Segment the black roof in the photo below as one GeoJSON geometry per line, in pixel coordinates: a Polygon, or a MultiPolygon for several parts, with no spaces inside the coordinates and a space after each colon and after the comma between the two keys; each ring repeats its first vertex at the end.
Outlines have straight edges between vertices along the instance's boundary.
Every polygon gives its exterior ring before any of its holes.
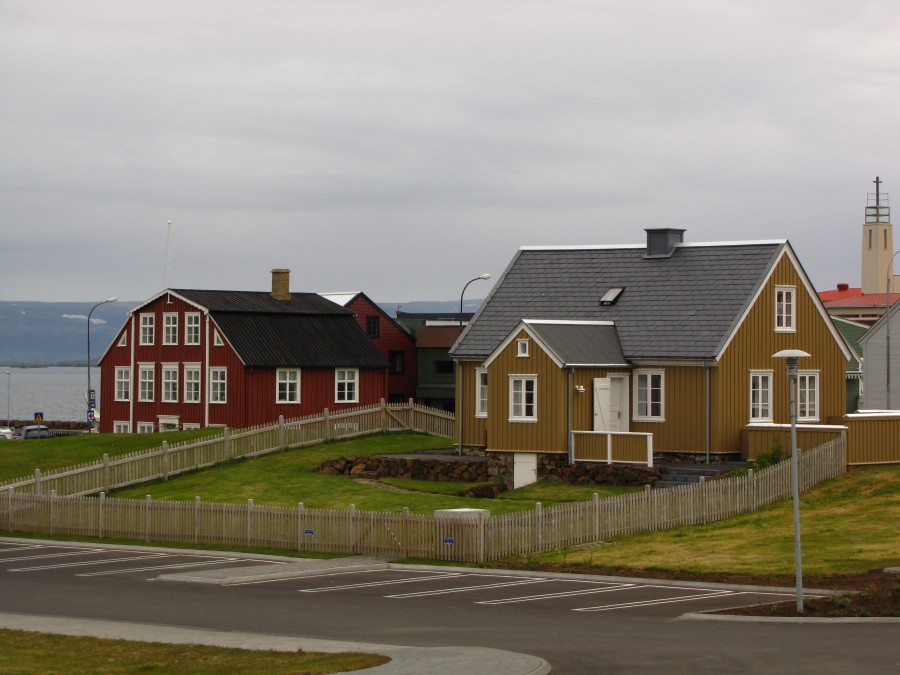
{"type": "Polygon", "coordinates": [[[784,241],[678,245],[670,257],[645,258],[646,246],[600,247],[555,247],[519,249],[506,271],[450,353],[459,358],[485,358],[525,319],[614,321],[626,358],[710,359],[719,353],[780,253],[788,244],[784,241]],[[602,305],[599,300],[612,288],[624,288],[612,304],[602,305]]]}
{"type": "Polygon", "coordinates": [[[352,312],[314,293],[292,293],[289,301],[276,300],[267,292],[256,292],[172,289],[171,292],[207,310],[225,337],[247,367],[346,367],[385,368],[389,365],[356,321],[352,312]]]}
{"type": "Polygon", "coordinates": [[[624,355],[615,325],[608,323],[587,322],[533,321],[524,321],[527,328],[545,345],[552,355],[561,362],[563,366],[586,366],[631,367],[624,355]]]}

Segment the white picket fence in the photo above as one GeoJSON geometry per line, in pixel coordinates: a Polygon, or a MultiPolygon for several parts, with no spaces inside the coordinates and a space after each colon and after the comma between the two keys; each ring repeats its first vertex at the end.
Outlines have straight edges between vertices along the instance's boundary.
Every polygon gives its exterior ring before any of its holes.
{"type": "Polygon", "coordinates": [[[105,453],[101,460],[45,472],[37,468],[33,475],[0,483],[0,497],[7,491],[22,494],[47,495],[54,491],[61,496],[85,496],[160,479],[166,479],[187,472],[210,467],[239,458],[257,456],[334,439],[345,439],[378,432],[414,431],[449,437],[453,436],[454,416],[450,413],[410,402],[406,404],[387,404],[382,400],[380,404],[362,406],[335,412],[325,409],[323,413],[289,420],[279,419],[278,423],[234,431],[224,427],[221,433],[195,441],[187,441],[171,445],[165,441],[158,447],[111,458],[105,453]]]}
{"type": "MultiPolygon", "coordinates": [[[[790,459],[758,472],[661,490],[649,490],[609,498],[570,503],[544,508],[538,503],[532,511],[492,516],[478,509],[437,517],[433,514],[361,512],[352,505],[347,509],[308,509],[301,503],[295,508],[259,506],[250,500],[245,504],[206,504],[198,498],[187,502],[119,499],[82,496],[59,496],[56,492],[28,493],[9,490],[0,495],[0,526],[1,530],[105,538],[116,538],[160,542],[185,542],[264,547],[304,551],[326,551],[400,558],[421,558],[465,562],[482,562],[599,541],[612,536],[704,523],[747,512],[790,496],[790,459]]],[[[801,491],[846,471],[845,445],[842,437],[800,455],[801,491]]]]}

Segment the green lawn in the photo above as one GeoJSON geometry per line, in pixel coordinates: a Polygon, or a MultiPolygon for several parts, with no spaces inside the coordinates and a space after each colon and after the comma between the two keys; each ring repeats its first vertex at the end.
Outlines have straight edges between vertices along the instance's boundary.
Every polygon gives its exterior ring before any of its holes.
{"type": "MultiPolygon", "coordinates": [[[[764,575],[790,574],[794,573],[794,551],[792,501],[786,500],[744,515],[709,524],[614,538],[600,545],[528,557],[528,562],[535,565],[561,563],[568,565],[613,569],[700,573],[726,573],[764,575]]],[[[803,571],[810,575],[854,574],[900,565],[900,465],[855,468],[802,494],[800,502],[803,571]]]]}

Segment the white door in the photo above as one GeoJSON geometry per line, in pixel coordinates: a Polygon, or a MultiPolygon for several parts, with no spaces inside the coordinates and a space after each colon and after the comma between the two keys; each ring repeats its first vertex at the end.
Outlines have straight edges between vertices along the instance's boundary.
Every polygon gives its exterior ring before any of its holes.
{"type": "Polygon", "coordinates": [[[613,430],[612,408],[611,401],[611,382],[610,378],[594,378],[593,383],[593,431],[609,431],[613,430]]]}

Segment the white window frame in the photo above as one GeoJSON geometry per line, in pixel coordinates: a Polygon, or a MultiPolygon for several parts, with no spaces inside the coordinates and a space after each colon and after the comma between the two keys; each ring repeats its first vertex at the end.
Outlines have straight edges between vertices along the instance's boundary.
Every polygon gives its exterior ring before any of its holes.
{"type": "Polygon", "coordinates": [[[795,286],[775,286],[774,304],[775,306],[775,332],[787,332],[791,333],[796,332],[796,303],[797,295],[795,286]]]}
{"type": "Polygon", "coordinates": [[[226,367],[211,367],[209,370],[209,388],[208,401],[212,404],[227,404],[227,381],[228,379],[226,367]]]}
{"type": "Polygon", "coordinates": [[[485,368],[475,368],[475,418],[487,418],[488,414],[487,410],[488,398],[488,370],[485,368]]]}
{"type": "Polygon", "coordinates": [[[121,421],[114,421],[113,426],[113,433],[120,434],[125,434],[130,433],[130,423],[121,421]]]}
{"type": "Polygon", "coordinates": [[[162,367],[162,395],[161,402],[174,403],[179,402],[179,364],[164,364],[162,367]]]}
{"type": "Polygon", "coordinates": [[[773,381],[773,371],[750,371],[749,386],[749,423],[773,423],[772,407],[773,381]]]}
{"type": "Polygon", "coordinates": [[[128,344],[127,335],[127,331],[123,332],[117,344],[118,347],[126,347],[128,344]]]}
{"type": "Polygon", "coordinates": [[[281,404],[296,404],[301,402],[301,373],[300,369],[290,369],[285,368],[276,370],[276,403],[281,404]]]}
{"type": "Polygon", "coordinates": [[[335,370],[335,403],[354,403],[359,401],[359,369],[353,368],[339,368],[335,370]]]}
{"type": "Polygon", "coordinates": [[[636,421],[655,422],[665,422],[665,369],[640,369],[635,372],[633,380],[634,415],[632,419],[636,421]],[[654,402],[652,395],[655,390],[659,390],[659,400],[654,402]],[[653,377],[659,377],[659,387],[653,387],[653,377]],[[659,412],[654,414],[653,407],[658,404],[659,412]],[[642,402],[642,393],[646,395],[642,402]],[[642,403],[644,407],[642,412],[642,403]]]}
{"type": "Polygon", "coordinates": [[[153,402],[155,399],[155,364],[139,365],[139,391],[138,402],[153,402]]]}
{"type": "Polygon", "coordinates": [[[137,433],[141,434],[154,433],[156,432],[156,428],[154,423],[150,422],[137,422],[137,433]]]}
{"type": "Polygon", "coordinates": [[[201,368],[200,364],[184,364],[184,371],[183,396],[183,403],[201,403],[201,398],[202,385],[201,376],[201,368]]]}
{"type": "Polygon", "coordinates": [[[193,312],[191,313],[185,313],[185,328],[184,345],[201,345],[201,317],[200,313],[193,312]]]}
{"type": "Polygon", "coordinates": [[[163,345],[178,345],[178,313],[164,313],[163,316],[163,345]]]}
{"type": "Polygon", "coordinates": [[[224,342],[220,334],[216,329],[214,332],[214,346],[219,347],[224,346],[224,342]]]}
{"type": "Polygon", "coordinates": [[[115,401],[124,401],[126,402],[131,400],[131,367],[115,367],[115,401]]]}
{"type": "Polygon", "coordinates": [[[820,420],[819,411],[819,393],[820,371],[798,371],[797,386],[797,422],[817,422],[820,420]]]}
{"type": "Polygon", "coordinates": [[[537,422],[537,374],[509,374],[509,422],[537,422]],[[527,400],[530,394],[531,401],[527,400]]]}
{"type": "Polygon", "coordinates": [[[155,315],[150,313],[140,315],[140,345],[145,346],[153,345],[155,341],[155,315]]]}
{"type": "Polygon", "coordinates": [[[198,423],[184,423],[182,426],[182,430],[199,430],[202,426],[198,423]]]}
{"type": "Polygon", "coordinates": [[[517,357],[524,358],[529,356],[529,339],[519,339],[516,341],[517,347],[517,357]]]}

